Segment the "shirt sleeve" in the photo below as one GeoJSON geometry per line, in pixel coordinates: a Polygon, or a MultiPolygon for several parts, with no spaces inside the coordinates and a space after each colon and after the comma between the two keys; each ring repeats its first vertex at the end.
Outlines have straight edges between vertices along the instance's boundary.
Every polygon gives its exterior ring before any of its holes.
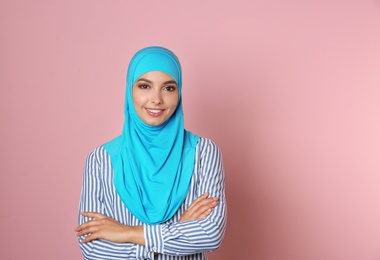
{"type": "MultiPolygon", "coordinates": [[[[105,212],[104,198],[105,194],[104,189],[104,171],[111,170],[100,167],[100,161],[104,159],[104,153],[101,152],[101,149],[97,148],[87,157],[85,167],[80,201],[78,219],[78,224],[80,225],[90,220],[90,218],[84,217],[80,214],[83,212],[97,212],[106,215],[105,212]]],[[[152,259],[153,253],[146,250],[144,246],[130,243],[116,243],[98,239],[86,243],[82,243],[83,236],[78,238],[80,248],[85,259],[91,260],[94,259],[120,260],[125,259],[152,259]]]]}
{"type": "Polygon", "coordinates": [[[224,235],[226,224],[225,178],[221,154],[217,146],[211,141],[207,139],[201,139],[200,142],[201,147],[199,157],[198,171],[199,177],[197,181],[196,198],[206,192],[210,192],[210,197],[218,197],[219,201],[217,206],[213,209],[211,214],[204,219],[195,221],[175,222],[157,225],[144,225],[144,233],[146,241],[146,248],[162,254],[177,256],[182,256],[216,250],[221,244],[224,235]]]}

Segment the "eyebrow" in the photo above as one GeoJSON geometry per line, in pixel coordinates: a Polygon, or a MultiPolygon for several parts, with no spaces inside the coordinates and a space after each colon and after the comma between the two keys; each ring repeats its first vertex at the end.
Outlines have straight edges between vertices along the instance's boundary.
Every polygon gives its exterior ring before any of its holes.
{"type": "Polygon", "coordinates": [[[177,85],[176,81],[174,80],[168,80],[170,81],[165,81],[164,84],[176,84],[177,85]]]}
{"type": "Polygon", "coordinates": [[[144,81],[150,83],[151,83],[153,82],[149,80],[144,78],[141,78],[139,79],[135,82],[144,81]]]}
{"type": "MultiPolygon", "coordinates": [[[[152,81],[144,78],[139,78],[136,82],[142,81],[150,83],[154,83],[152,81]]],[[[163,82],[164,86],[166,84],[173,84],[173,83],[177,85],[176,81],[174,80],[171,80],[163,82]]]]}

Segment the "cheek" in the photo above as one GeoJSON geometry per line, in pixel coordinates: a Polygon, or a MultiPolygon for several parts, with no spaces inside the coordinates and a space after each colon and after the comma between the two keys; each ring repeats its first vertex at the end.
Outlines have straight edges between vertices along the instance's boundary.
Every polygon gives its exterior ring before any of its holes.
{"type": "Polygon", "coordinates": [[[178,91],[177,94],[172,96],[171,98],[171,102],[174,107],[178,107],[177,106],[179,102],[179,100],[178,91]]]}
{"type": "Polygon", "coordinates": [[[139,91],[136,91],[132,92],[132,98],[135,108],[138,107],[139,107],[145,104],[145,99],[146,99],[139,91]]]}
{"type": "Polygon", "coordinates": [[[171,99],[169,104],[168,102],[168,106],[173,110],[177,110],[176,109],[178,105],[178,100],[176,99],[171,99]]]}
{"type": "Polygon", "coordinates": [[[132,100],[135,108],[136,108],[138,104],[138,100],[136,96],[133,94],[132,95],[132,100]]]}
{"type": "Polygon", "coordinates": [[[132,100],[134,104],[136,103],[136,99],[137,99],[136,95],[136,91],[134,89],[136,88],[133,88],[132,91],[132,100]]]}

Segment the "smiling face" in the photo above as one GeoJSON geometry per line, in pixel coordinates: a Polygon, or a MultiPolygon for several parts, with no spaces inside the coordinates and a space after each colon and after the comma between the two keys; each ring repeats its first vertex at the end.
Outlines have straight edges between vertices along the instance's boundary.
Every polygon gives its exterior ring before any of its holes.
{"type": "Polygon", "coordinates": [[[175,111],[179,101],[178,86],[174,79],[169,75],[160,71],[151,71],[140,76],[133,85],[132,96],[134,107],[136,112],[142,121],[149,125],[154,126],[160,125],[170,118],[175,111]]]}

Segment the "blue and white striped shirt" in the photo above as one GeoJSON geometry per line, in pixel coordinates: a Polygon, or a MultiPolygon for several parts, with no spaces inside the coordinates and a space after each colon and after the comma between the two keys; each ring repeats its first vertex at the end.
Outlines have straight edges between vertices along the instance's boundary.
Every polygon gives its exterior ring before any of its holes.
{"type": "MultiPolygon", "coordinates": [[[[145,246],[129,243],[115,243],[99,239],[86,243],[82,243],[79,237],[79,244],[85,259],[105,259],[109,260],[134,259],[147,259],[170,260],[178,259],[199,260],[207,259],[206,252],[215,250],[221,245],[226,225],[225,178],[221,155],[217,146],[210,139],[202,138],[198,142],[196,149],[195,164],[189,191],[185,200],[174,216],[168,221],[162,224],[152,225],[144,224],[131,214],[125,206],[117,193],[113,184],[113,172],[110,157],[102,146],[98,147],[88,156],[85,168],[79,209],[79,213],[84,212],[97,212],[108,216],[124,224],[133,226],[144,225],[145,246]],[[218,197],[218,205],[213,209],[211,214],[202,220],[178,222],[180,217],[193,201],[205,192],[209,192],[210,197],[218,197]]],[[[90,219],[79,215],[79,226],[90,219]]]]}

